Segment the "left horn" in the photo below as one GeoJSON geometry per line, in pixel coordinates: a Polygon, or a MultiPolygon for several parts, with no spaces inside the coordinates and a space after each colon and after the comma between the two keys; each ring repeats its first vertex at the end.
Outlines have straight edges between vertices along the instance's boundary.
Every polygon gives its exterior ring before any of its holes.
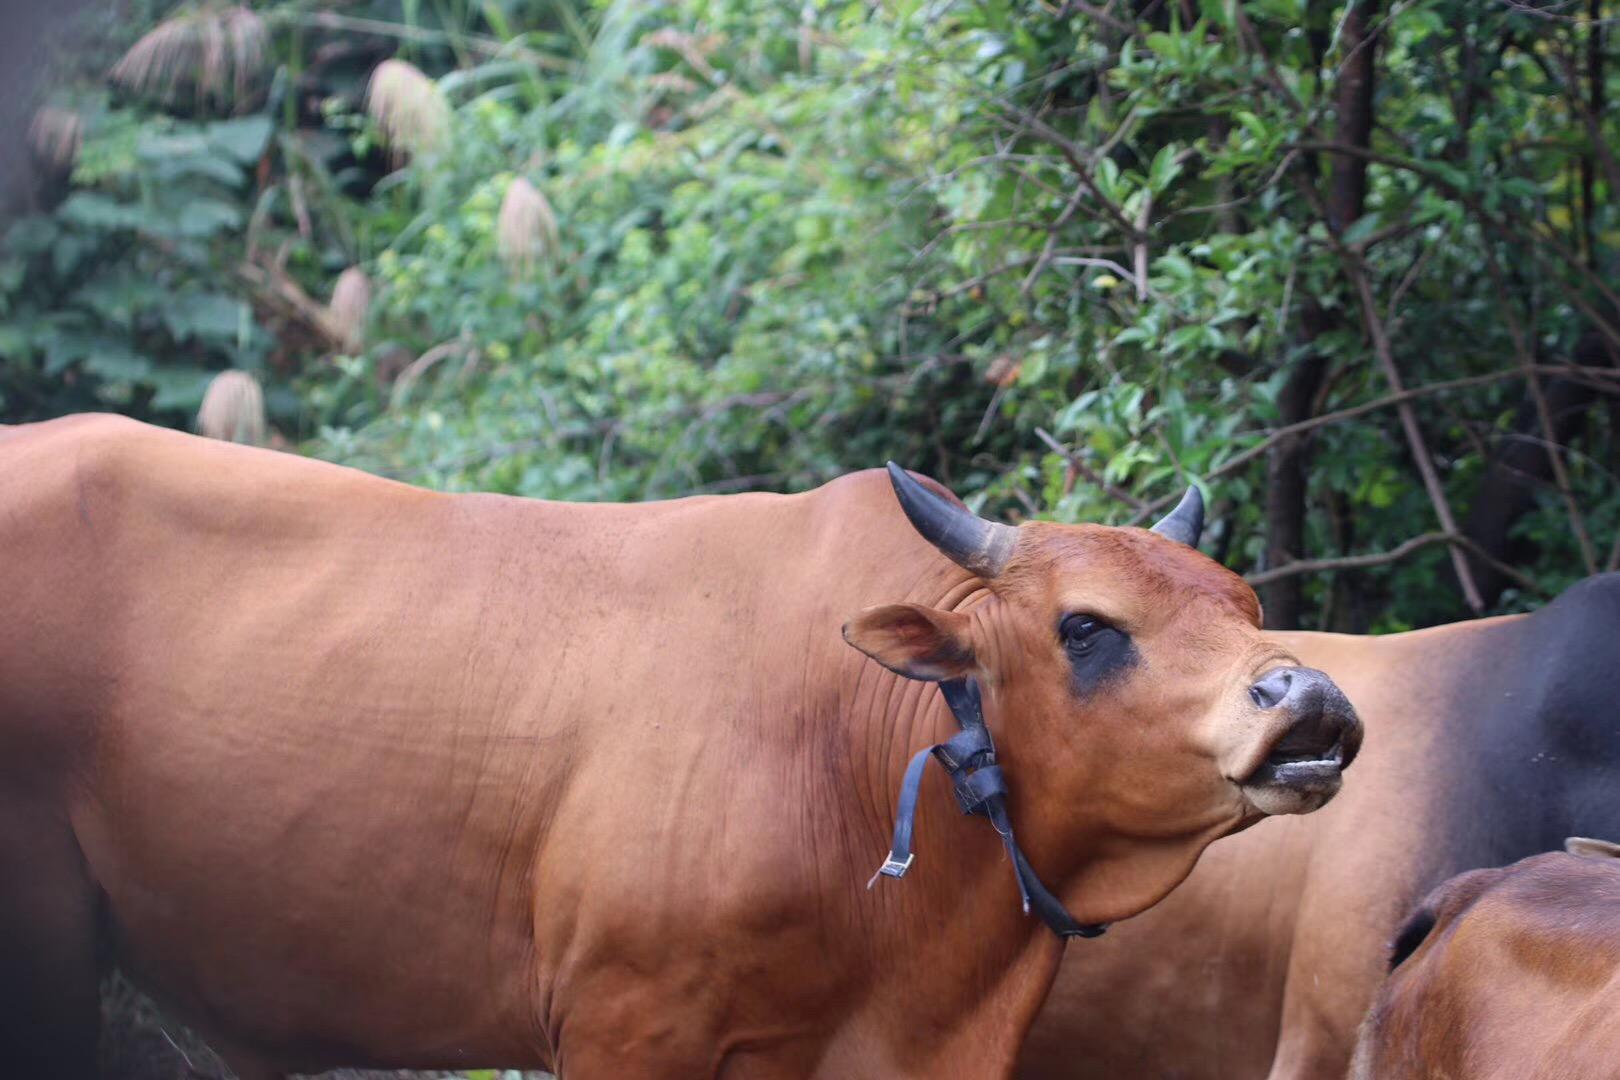
{"type": "Polygon", "coordinates": [[[1204,502],[1201,494],[1196,486],[1190,486],[1179,503],[1170,513],[1152,527],[1152,531],[1194,548],[1198,546],[1203,526],[1204,514],[1204,502]]]}
{"type": "Polygon", "coordinates": [[[1015,528],[981,519],[966,508],[952,503],[924,487],[900,466],[890,460],[887,470],[902,509],[919,534],[957,564],[986,579],[995,577],[1006,566],[1018,534],[1015,528]]]}

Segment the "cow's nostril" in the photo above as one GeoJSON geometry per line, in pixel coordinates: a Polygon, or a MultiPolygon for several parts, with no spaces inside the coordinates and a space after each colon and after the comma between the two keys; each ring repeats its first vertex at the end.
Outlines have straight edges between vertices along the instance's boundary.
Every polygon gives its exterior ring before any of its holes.
{"type": "Polygon", "coordinates": [[[1324,673],[1310,668],[1289,667],[1275,669],[1253,683],[1249,693],[1258,706],[1270,711],[1269,738],[1276,740],[1262,748],[1265,758],[1242,782],[1249,785],[1274,785],[1329,796],[1337,789],[1341,772],[1355,757],[1361,741],[1361,728],[1347,699],[1324,673]]]}
{"type": "Polygon", "coordinates": [[[1325,677],[1316,672],[1301,670],[1291,679],[1287,693],[1283,697],[1281,704],[1294,718],[1296,723],[1314,724],[1319,722],[1324,714],[1327,701],[1327,687],[1331,685],[1325,677]]]}
{"type": "Polygon", "coordinates": [[[1249,691],[1251,698],[1259,708],[1266,709],[1275,708],[1287,698],[1294,681],[1294,670],[1289,668],[1279,668],[1273,670],[1252,685],[1249,691]]]}

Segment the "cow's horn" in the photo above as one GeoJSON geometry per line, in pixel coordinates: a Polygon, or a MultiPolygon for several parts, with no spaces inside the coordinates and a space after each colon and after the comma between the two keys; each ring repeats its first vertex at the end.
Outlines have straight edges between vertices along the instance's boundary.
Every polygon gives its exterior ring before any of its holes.
{"type": "Polygon", "coordinates": [[[922,536],[948,557],[966,569],[984,578],[993,578],[1002,570],[1011,554],[1018,533],[1014,527],[983,520],[964,507],[952,503],[926,488],[891,460],[887,470],[901,506],[911,523],[922,536]]]}
{"type": "Polygon", "coordinates": [[[1189,486],[1181,500],[1171,512],[1152,527],[1153,531],[1191,547],[1197,548],[1201,536],[1204,516],[1204,503],[1201,494],[1196,486],[1189,486]]]}

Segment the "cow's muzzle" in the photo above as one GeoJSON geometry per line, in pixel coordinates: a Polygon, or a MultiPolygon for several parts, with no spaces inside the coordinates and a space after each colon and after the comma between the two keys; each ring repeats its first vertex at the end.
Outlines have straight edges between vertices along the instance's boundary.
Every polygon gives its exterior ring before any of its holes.
{"type": "Polygon", "coordinates": [[[1362,726],[1347,698],[1328,676],[1318,670],[1299,667],[1274,668],[1250,687],[1249,695],[1257,707],[1270,714],[1273,710],[1283,725],[1265,757],[1240,784],[1257,808],[1268,814],[1309,812],[1322,806],[1340,789],[1342,774],[1356,756],[1362,740],[1362,726]]]}

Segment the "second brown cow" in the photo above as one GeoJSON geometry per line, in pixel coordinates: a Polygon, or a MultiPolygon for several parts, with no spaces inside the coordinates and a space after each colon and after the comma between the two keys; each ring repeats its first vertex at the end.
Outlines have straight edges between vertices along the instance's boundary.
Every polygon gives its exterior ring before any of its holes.
{"type": "Polygon", "coordinates": [[[1598,1080],[1620,1076],[1620,900],[1620,846],[1577,838],[1568,843],[1573,854],[1552,853],[1532,857],[1504,868],[1475,870],[1452,878],[1431,893],[1404,926],[1394,945],[1391,973],[1363,1026],[1350,1076],[1356,1080],[1598,1080]]]}

